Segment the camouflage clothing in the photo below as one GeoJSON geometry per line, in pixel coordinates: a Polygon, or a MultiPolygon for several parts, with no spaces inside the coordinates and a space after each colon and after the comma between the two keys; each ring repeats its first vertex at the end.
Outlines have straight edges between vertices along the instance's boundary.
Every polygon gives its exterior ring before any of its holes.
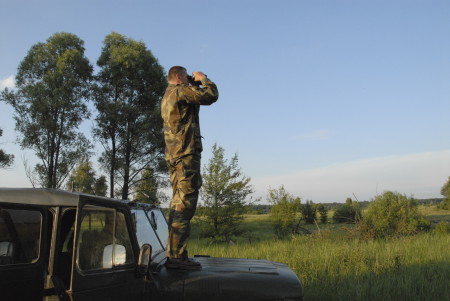
{"type": "Polygon", "coordinates": [[[176,159],[189,154],[200,154],[202,150],[202,146],[199,119],[199,113],[200,105],[209,105],[215,102],[218,97],[218,91],[216,85],[205,77],[202,81],[203,88],[194,87],[181,84],[169,84],[162,100],[161,114],[164,121],[164,133],[166,149],[165,152],[166,160],[176,159]]]}
{"type": "Polygon", "coordinates": [[[169,221],[169,234],[167,256],[171,258],[184,258],[187,254],[186,248],[188,239],[190,235],[190,222],[195,212],[200,188],[202,184],[202,180],[200,174],[200,156],[194,155],[190,155],[168,162],[173,192],[172,200],[170,204],[169,221]]]}
{"type": "Polygon", "coordinates": [[[216,85],[205,77],[202,81],[203,88],[188,86],[184,84],[169,84],[162,101],[162,107],[161,111],[164,122],[164,132],[166,149],[165,154],[169,170],[173,192],[169,216],[169,238],[167,254],[169,258],[183,258],[187,257],[186,245],[190,234],[190,221],[195,213],[199,192],[202,182],[200,171],[200,155],[202,151],[202,146],[199,119],[199,111],[200,105],[210,105],[218,99],[218,91],[216,85]]]}

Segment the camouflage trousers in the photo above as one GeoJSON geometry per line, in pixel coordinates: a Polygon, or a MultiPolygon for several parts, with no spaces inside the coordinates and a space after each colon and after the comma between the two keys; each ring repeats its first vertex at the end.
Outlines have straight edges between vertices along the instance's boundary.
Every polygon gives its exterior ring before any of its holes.
{"type": "Polygon", "coordinates": [[[173,160],[167,161],[173,193],[170,205],[169,220],[169,233],[167,255],[170,258],[183,258],[187,257],[187,244],[190,234],[191,225],[190,221],[194,215],[197,205],[199,190],[202,184],[200,172],[200,155],[189,155],[173,160]]]}

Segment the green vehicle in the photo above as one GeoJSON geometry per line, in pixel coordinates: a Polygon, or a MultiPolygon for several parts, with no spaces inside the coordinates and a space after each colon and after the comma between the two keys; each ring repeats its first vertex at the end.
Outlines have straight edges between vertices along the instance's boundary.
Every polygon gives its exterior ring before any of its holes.
{"type": "Polygon", "coordinates": [[[216,258],[203,255],[195,256],[202,266],[201,270],[166,269],[167,222],[160,208],[150,205],[58,190],[36,189],[0,188],[0,300],[54,300],[81,301],[124,300],[128,301],[143,300],[303,300],[303,289],[300,280],[287,265],[270,261],[229,258],[216,258]]]}

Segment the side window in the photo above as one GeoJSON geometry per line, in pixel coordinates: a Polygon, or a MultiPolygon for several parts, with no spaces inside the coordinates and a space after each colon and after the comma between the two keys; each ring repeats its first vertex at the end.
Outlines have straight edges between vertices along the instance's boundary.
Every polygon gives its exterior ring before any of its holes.
{"type": "Polygon", "coordinates": [[[144,210],[138,210],[134,210],[135,213],[136,233],[138,241],[140,248],[143,244],[147,243],[152,246],[152,255],[156,254],[164,250],[164,249],[154,231],[146,214],[144,210]]]}
{"type": "Polygon", "coordinates": [[[42,213],[36,210],[22,209],[0,209],[0,265],[28,263],[32,263],[37,261],[39,257],[40,239],[42,220],[42,213]]]}
{"type": "Polygon", "coordinates": [[[81,270],[86,271],[92,270],[105,269],[128,264],[134,262],[134,256],[131,241],[124,214],[120,211],[109,208],[87,206],[83,208],[80,237],[78,239],[78,265],[81,270]]]}

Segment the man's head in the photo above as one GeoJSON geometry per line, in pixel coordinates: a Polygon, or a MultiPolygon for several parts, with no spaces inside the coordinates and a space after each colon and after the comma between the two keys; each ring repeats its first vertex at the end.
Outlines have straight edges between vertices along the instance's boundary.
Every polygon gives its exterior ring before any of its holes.
{"type": "Polygon", "coordinates": [[[187,72],[186,68],[179,66],[174,66],[170,68],[168,75],[168,80],[170,84],[176,84],[183,83],[187,85],[189,82],[187,76],[187,72]]]}

